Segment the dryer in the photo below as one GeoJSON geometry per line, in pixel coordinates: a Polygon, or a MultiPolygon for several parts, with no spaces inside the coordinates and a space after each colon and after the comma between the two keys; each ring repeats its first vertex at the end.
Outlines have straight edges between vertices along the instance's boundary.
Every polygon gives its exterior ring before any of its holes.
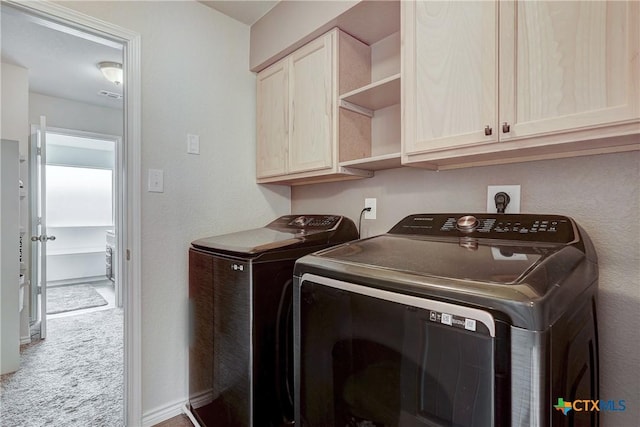
{"type": "Polygon", "coordinates": [[[598,426],[598,412],[563,411],[558,402],[598,399],[598,347],[596,317],[598,273],[596,252],[589,238],[573,219],[560,215],[418,214],[406,217],[384,235],[351,242],[298,259],[294,273],[295,414],[297,427],[349,426],[354,427],[411,427],[598,426]]]}
{"type": "Polygon", "coordinates": [[[337,215],[286,215],[275,220],[264,227],[196,240],[189,251],[189,292],[191,333],[189,351],[189,397],[188,410],[201,426],[230,427],[276,427],[293,424],[293,346],[292,323],[292,284],[294,263],[299,257],[321,249],[358,238],[357,228],[350,219],[337,215]]]}

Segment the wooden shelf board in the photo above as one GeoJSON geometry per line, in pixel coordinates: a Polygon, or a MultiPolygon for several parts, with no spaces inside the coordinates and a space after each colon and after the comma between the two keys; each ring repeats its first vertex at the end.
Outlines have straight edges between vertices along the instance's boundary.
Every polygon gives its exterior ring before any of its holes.
{"type": "Polygon", "coordinates": [[[324,174],[307,174],[303,173],[296,175],[262,178],[258,180],[258,184],[269,184],[294,185],[303,185],[339,181],[357,179],[369,178],[373,176],[373,172],[359,168],[351,168],[340,165],[338,171],[324,174]]]}
{"type": "Polygon", "coordinates": [[[376,110],[400,103],[400,73],[394,75],[342,95],[340,99],[360,106],[370,110],[376,110]]]}
{"type": "Polygon", "coordinates": [[[348,167],[357,167],[362,169],[375,171],[378,170],[397,168],[402,166],[400,152],[376,156],[372,157],[341,162],[339,166],[348,167]]]}

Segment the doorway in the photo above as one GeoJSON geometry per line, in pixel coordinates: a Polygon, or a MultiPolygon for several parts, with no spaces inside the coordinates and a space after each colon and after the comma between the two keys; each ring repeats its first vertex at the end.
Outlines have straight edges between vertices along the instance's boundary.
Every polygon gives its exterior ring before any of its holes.
{"type": "MultiPolygon", "coordinates": [[[[2,405],[4,409],[0,420],[11,425],[40,425],[41,420],[53,419],[55,425],[95,425],[124,426],[124,404],[123,309],[116,304],[115,285],[105,275],[106,235],[119,229],[117,218],[119,186],[114,173],[120,138],[61,129],[52,129],[44,127],[33,127],[30,169],[36,178],[31,180],[33,223],[32,236],[48,236],[33,243],[32,283],[37,284],[33,297],[36,318],[33,324],[34,340],[20,349],[21,369],[2,380],[2,405]]],[[[52,424],[46,420],[42,425],[52,424]]]]}
{"type": "Polygon", "coordinates": [[[118,235],[121,204],[121,171],[116,171],[116,165],[121,164],[122,137],[74,130],[49,128],[42,124],[32,127],[31,168],[31,212],[32,236],[31,277],[32,288],[31,303],[31,324],[38,325],[34,334],[46,339],[46,323],[49,318],[80,314],[101,309],[122,308],[123,303],[121,269],[118,260],[118,235]],[[47,235],[46,245],[39,240],[42,235],[47,235]]]}
{"type": "MultiPolygon", "coordinates": [[[[115,25],[88,16],[51,2],[34,2],[24,3],[5,0],[2,4],[2,15],[8,10],[14,13],[24,13],[35,21],[39,21],[58,31],[88,39],[101,39],[112,44],[119,44],[122,48],[123,65],[125,80],[122,85],[125,97],[123,101],[124,130],[121,145],[122,149],[121,162],[115,168],[122,176],[120,196],[122,209],[115,214],[120,216],[120,227],[117,231],[116,265],[121,265],[123,315],[120,323],[124,325],[124,359],[122,364],[124,381],[124,419],[126,425],[139,425],[141,420],[141,402],[140,293],[140,146],[141,108],[140,85],[140,35],[115,25]]],[[[3,55],[6,44],[6,39],[3,33],[3,55]]]]}

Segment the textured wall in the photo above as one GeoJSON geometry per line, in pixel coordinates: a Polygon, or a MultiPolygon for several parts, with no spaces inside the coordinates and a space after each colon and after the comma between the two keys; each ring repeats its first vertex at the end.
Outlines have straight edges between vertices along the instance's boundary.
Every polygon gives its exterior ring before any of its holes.
{"type": "Polygon", "coordinates": [[[49,128],[61,128],[98,133],[117,136],[122,136],[124,115],[123,110],[92,105],[75,101],[29,92],[29,123],[33,125],[39,125],[41,115],[46,115],[46,123],[49,128]]]}
{"type": "Polygon", "coordinates": [[[640,167],[640,151],[625,153],[435,172],[406,168],[378,172],[373,179],[292,188],[292,213],[328,212],[346,215],[357,221],[365,197],[377,197],[377,220],[363,220],[363,237],[385,232],[405,215],[422,212],[485,212],[487,186],[494,184],[521,184],[521,212],[554,213],[573,217],[590,235],[598,252],[600,273],[599,312],[601,397],[605,399],[627,399],[627,410],[622,413],[602,413],[603,427],[636,425],[640,415],[640,318],[640,167]]]}
{"type": "Polygon", "coordinates": [[[161,410],[187,400],[186,375],[188,327],[187,301],[188,267],[187,247],[196,238],[264,225],[275,217],[289,212],[289,189],[285,187],[258,187],[255,183],[255,75],[248,70],[249,27],[196,2],[61,2],[65,6],[142,34],[142,180],[144,186],[148,168],[164,169],[164,193],[149,193],[141,188],[142,208],[142,395],[143,414],[161,410]],[[186,154],[186,133],[200,135],[200,156],[186,154]]]}

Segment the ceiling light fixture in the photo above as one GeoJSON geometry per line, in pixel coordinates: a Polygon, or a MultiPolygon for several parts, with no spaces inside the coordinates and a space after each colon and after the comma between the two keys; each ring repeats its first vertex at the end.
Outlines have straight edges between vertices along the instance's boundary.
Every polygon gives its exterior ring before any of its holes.
{"type": "Polygon", "coordinates": [[[99,62],[98,67],[101,71],[106,79],[112,82],[117,85],[120,85],[123,81],[123,73],[122,64],[115,62],[99,62]]]}

